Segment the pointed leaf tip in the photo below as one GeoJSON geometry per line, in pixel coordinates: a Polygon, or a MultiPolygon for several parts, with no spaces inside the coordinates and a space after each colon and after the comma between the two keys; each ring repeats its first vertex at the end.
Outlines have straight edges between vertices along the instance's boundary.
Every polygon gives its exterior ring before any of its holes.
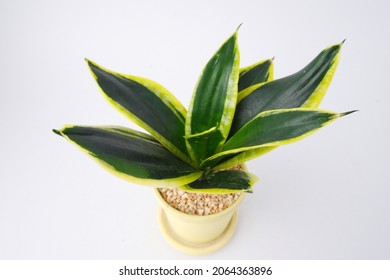
{"type": "Polygon", "coordinates": [[[94,65],[95,67],[96,65],[96,63],[91,60],[87,58],[85,58],[83,59],[87,62],[88,66],[94,65]]]}
{"type": "Polygon", "coordinates": [[[349,111],[342,113],[340,113],[339,116],[342,117],[353,113],[359,111],[357,110],[351,110],[353,111],[349,111]]]}
{"type": "Polygon", "coordinates": [[[342,46],[346,40],[346,37],[341,43],[342,46]]]}
{"type": "Polygon", "coordinates": [[[88,58],[84,58],[84,59],[88,65],[89,68],[93,67],[97,67],[102,69],[106,71],[110,71],[107,69],[105,69],[101,66],[95,62],[88,58]]]}
{"type": "Polygon", "coordinates": [[[63,136],[60,130],[52,129],[52,131],[56,134],[60,136],[63,136]]]}
{"type": "Polygon", "coordinates": [[[236,30],[236,34],[238,32],[240,28],[243,24],[244,23],[240,23],[236,30]]]}
{"type": "Polygon", "coordinates": [[[84,58],[85,62],[87,63],[87,67],[88,67],[92,74],[92,76],[96,77],[95,76],[96,74],[94,72],[92,68],[95,67],[99,66],[94,62],[91,60],[87,58],[84,58]]]}

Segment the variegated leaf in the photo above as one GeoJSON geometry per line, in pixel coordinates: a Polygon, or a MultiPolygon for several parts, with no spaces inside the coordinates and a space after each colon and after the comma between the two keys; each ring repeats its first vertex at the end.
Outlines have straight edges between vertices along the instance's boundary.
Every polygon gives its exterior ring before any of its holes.
{"type": "Polygon", "coordinates": [[[186,111],[179,101],[165,88],[153,81],[144,78],[116,73],[100,66],[93,62],[88,60],[89,66],[94,76],[104,95],[111,104],[128,118],[146,130],[152,135],[163,145],[174,154],[183,160],[191,164],[192,162],[188,154],[184,136],[184,130],[186,111]]]}
{"type": "Polygon", "coordinates": [[[237,42],[237,31],[225,42],[209,61],[205,67],[200,77],[194,92],[191,102],[186,121],[185,133],[189,151],[193,159],[199,163],[204,159],[213,154],[220,149],[227,138],[235,111],[237,96],[237,87],[239,75],[239,54],[237,42]]]}
{"type": "Polygon", "coordinates": [[[129,129],[121,127],[103,126],[105,127],[79,126],[66,126],[62,129],[53,131],[75,144],[85,152],[96,160],[106,169],[115,175],[135,183],[158,187],[167,187],[180,186],[191,182],[199,178],[202,173],[175,156],[158,142],[155,138],[149,135],[129,129]]]}
{"type": "MultiPolygon", "coordinates": [[[[212,156],[202,163],[202,167],[212,167],[225,160],[231,160],[232,156],[240,154],[241,152],[254,151],[258,148],[257,152],[265,152],[269,149],[278,146],[291,143],[301,139],[311,134],[332,121],[351,112],[344,113],[340,114],[323,110],[298,108],[296,109],[287,109],[273,110],[260,113],[258,116],[248,123],[238,132],[231,138],[225,144],[222,152],[212,156]]],[[[217,168],[226,168],[226,163],[223,164],[217,168]]]]}
{"type": "Polygon", "coordinates": [[[244,95],[240,96],[229,137],[231,137],[245,125],[260,113],[265,111],[279,109],[296,108],[300,107],[309,108],[316,108],[322,99],[331,81],[338,63],[342,43],[328,47],[324,50],[304,68],[298,72],[292,75],[266,83],[251,87],[252,91],[246,91],[244,95]]]}

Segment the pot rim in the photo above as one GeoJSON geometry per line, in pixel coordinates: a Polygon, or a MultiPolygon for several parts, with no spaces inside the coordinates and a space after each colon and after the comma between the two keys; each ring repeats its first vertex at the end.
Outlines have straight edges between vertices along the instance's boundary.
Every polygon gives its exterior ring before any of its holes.
{"type": "Polygon", "coordinates": [[[223,216],[230,212],[235,210],[242,201],[244,198],[246,194],[245,192],[240,192],[240,196],[238,198],[232,205],[222,211],[219,212],[214,214],[206,215],[194,215],[182,212],[178,210],[173,207],[166,201],[164,199],[161,194],[159,190],[159,188],[154,188],[154,192],[161,206],[165,208],[165,209],[174,213],[177,215],[187,219],[189,218],[199,220],[210,220],[220,217],[218,216],[223,216]]]}

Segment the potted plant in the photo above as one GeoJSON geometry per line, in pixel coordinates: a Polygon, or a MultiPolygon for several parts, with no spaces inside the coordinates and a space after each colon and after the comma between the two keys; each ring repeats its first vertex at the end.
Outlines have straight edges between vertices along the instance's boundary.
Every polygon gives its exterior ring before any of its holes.
{"type": "Polygon", "coordinates": [[[282,145],[300,140],[340,117],[350,113],[338,113],[317,109],[331,81],[338,63],[342,43],[329,46],[321,52],[303,69],[287,77],[273,80],[273,59],[268,59],[241,69],[236,32],[228,38],[206,64],[197,83],[188,110],[166,89],[157,83],[148,79],[114,72],[100,66],[90,60],[86,60],[91,71],[106,99],[123,114],[150,134],[142,133],[128,128],[115,126],[90,126],[66,125],[62,129],[53,131],[74,143],[109,171],[120,177],[135,183],[155,187],[155,193],[161,207],[159,218],[162,231],[170,243],[180,250],[195,254],[208,253],[222,247],[232,236],[237,220],[236,208],[243,199],[245,193],[251,192],[256,177],[247,171],[243,162],[262,155],[282,145]],[[189,208],[193,213],[187,214],[189,208]]]}

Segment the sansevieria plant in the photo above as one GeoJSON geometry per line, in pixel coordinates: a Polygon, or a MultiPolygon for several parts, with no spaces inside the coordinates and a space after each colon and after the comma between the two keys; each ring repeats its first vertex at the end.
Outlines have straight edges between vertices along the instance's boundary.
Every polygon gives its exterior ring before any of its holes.
{"type": "Polygon", "coordinates": [[[244,68],[239,67],[240,59],[236,31],[218,50],[211,58],[203,69],[194,91],[188,110],[164,87],[149,79],[113,72],[87,59],[88,66],[107,100],[118,110],[150,134],[142,133],[128,128],[115,126],[90,126],[66,125],[60,130],[52,130],[78,146],[108,170],[121,177],[135,183],[162,188],[167,187],[177,187],[190,192],[227,193],[242,191],[251,191],[256,177],[245,171],[229,168],[269,152],[279,146],[297,141],[309,135],[338,118],[350,113],[338,113],[317,109],[331,81],[338,63],[342,43],[327,47],[320,53],[303,69],[287,77],[273,80],[273,59],[268,59],[244,68]]]}

